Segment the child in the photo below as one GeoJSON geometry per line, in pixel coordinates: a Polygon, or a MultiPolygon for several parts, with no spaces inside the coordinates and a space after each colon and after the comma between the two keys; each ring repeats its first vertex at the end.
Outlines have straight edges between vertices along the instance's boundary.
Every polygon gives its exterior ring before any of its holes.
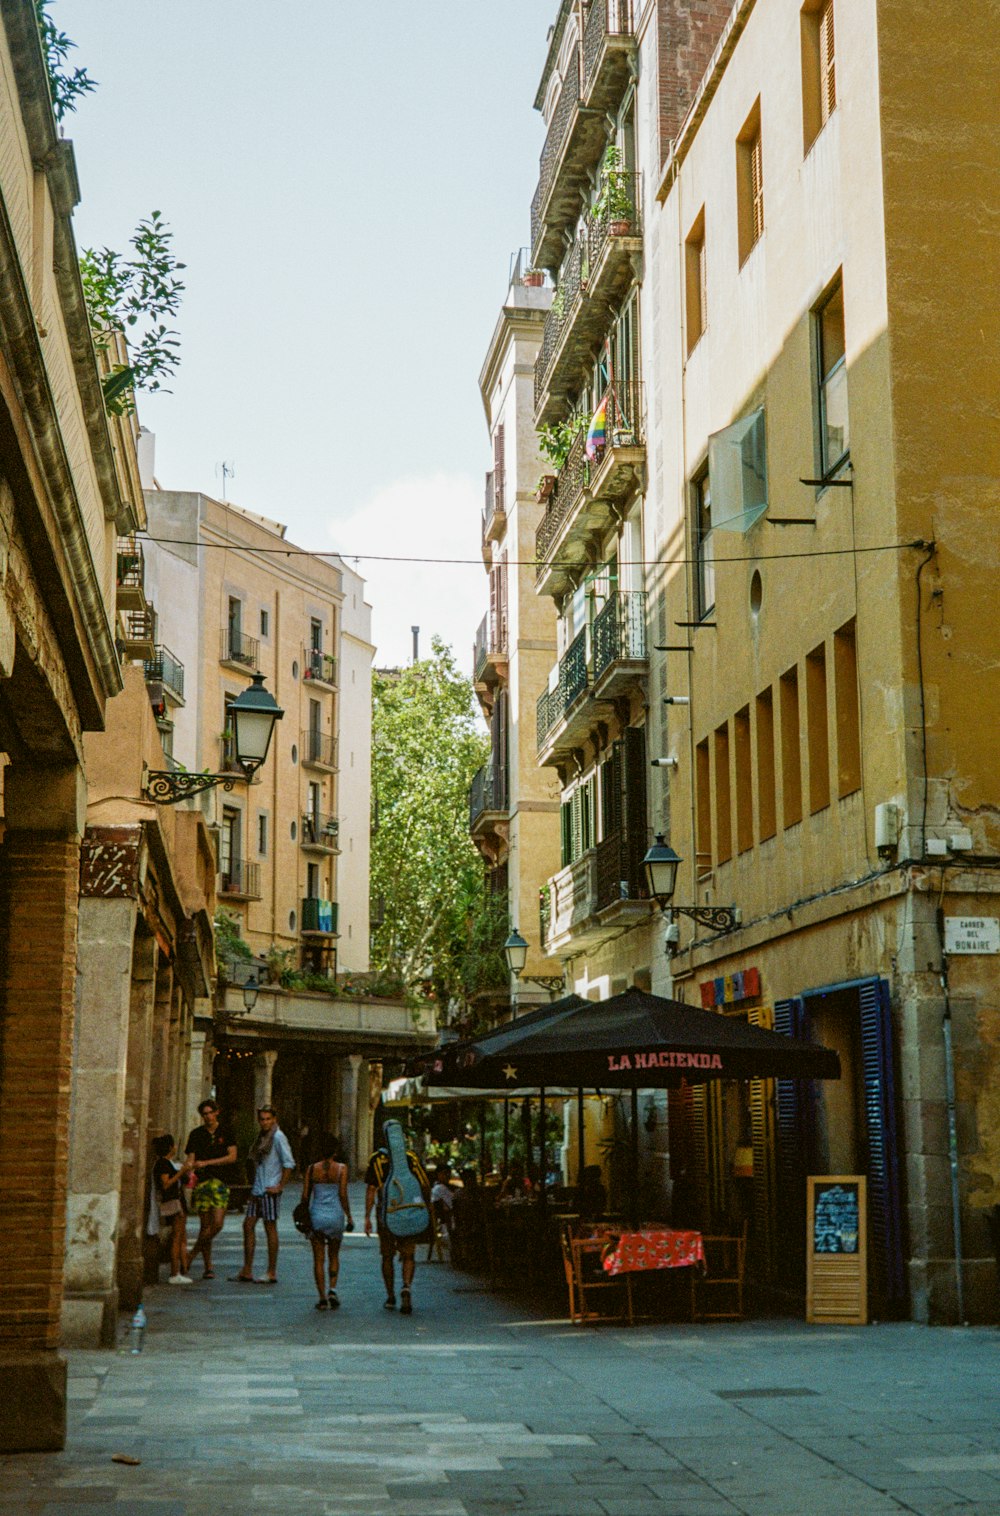
{"type": "Polygon", "coordinates": [[[153,1139],[154,1166],[153,1178],[161,1221],[170,1223],[171,1231],[171,1273],[167,1282],[172,1285],[189,1285],[193,1282],[187,1272],[189,1265],[186,1237],[186,1219],[181,1200],[181,1182],[191,1166],[190,1162],[180,1166],[171,1161],[176,1150],[174,1137],[169,1133],[153,1139]]]}

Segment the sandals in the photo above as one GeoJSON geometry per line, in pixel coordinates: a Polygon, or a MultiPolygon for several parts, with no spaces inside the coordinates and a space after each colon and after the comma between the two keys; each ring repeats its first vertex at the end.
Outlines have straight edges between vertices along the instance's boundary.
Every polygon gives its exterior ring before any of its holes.
{"type": "Polygon", "coordinates": [[[412,1314],[412,1304],[411,1293],[409,1289],[404,1288],[401,1292],[400,1309],[400,1314],[404,1315],[408,1315],[412,1314]]]}
{"type": "Polygon", "coordinates": [[[205,1280],[210,1280],[216,1278],[214,1269],[206,1269],[201,1277],[205,1280]]]}
{"type": "Polygon", "coordinates": [[[390,1311],[396,1309],[396,1300],[394,1295],[389,1295],[384,1302],[384,1309],[390,1311]]]}
{"type": "Polygon", "coordinates": [[[315,1304],[315,1309],[319,1311],[325,1311],[329,1309],[328,1301],[325,1297],[321,1297],[315,1304]]]}
{"type": "Polygon", "coordinates": [[[329,1295],[327,1300],[328,1306],[330,1310],[337,1310],[340,1306],[340,1302],[338,1297],[336,1291],[332,1290],[329,1295]]]}

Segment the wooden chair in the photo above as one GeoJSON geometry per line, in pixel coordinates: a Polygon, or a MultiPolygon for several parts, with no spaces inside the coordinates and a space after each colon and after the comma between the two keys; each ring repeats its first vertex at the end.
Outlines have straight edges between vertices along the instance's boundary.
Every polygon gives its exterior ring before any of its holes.
{"type": "Polygon", "coordinates": [[[574,1236],[571,1224],[561,1228],[564,1267],[569,1293],[570,1316],[574,1324],[603,1320],[626,1320],[633,1324],[632,1280],[628,1275],[606,1276],[599,1267],[606,1239],[574,1236]]]}
{"type": "Polygon", "coordinates": [[[741,1320],[744,1315],[743,1295],[747,1232],[745,1221],[742,1230],[738,1235],[709,1234],[702,1237],[705,1253],[705,1273],[696,1267],[691,1269],[691,1320],[741,1320]]]}

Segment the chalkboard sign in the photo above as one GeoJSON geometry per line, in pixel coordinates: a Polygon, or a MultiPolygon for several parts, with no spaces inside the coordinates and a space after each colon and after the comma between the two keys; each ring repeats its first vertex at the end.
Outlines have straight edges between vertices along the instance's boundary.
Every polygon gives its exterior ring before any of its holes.
{"type": "Polygon", "coordinates": [[[858,1183],[854,1182],[842,1182],[834,1183],[817,1181],[814,1188],[813,1229],[813,1251],[818,1254],[854,1254],[858,1253],[860,1224],[858,1183]]]}
{"type": "Polygon", "coordinates": [[[867,1318],[866,1177],[857,1175],[826,1175],[808,1177],[807,1238],[807,1287],[806,1318],[809,1322],[829,1324],[863,1324],[867,1318]]]}

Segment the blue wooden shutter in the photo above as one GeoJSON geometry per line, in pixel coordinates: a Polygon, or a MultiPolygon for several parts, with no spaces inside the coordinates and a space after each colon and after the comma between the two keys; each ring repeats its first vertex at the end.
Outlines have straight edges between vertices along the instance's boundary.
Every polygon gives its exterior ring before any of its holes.
{"type": "Polygon", "coordinates": [[[902,1238],[902,1218],[889,989],[888,982],[877,977],[858,986],[861,1039],[861,1056],[867,1153],[869,1248],[869,1263],[873,1310],[881,1315],[899,1315],[906,1307],[906,1287],[902,1238]]]}
{"type": "MultiPolygon", "coordinates": [[[[753,1159],[753,1227],[751,1246],[756,1274],[771,1280],[775,1271],[774,1235],[775,1231],[775,1093],[773,1080],[756,1078],[749,1081],[749,1097],[753,1159]]],[[[749,1023],[769,1031],[773,1029],[774,1017],[771,1006],[749,1007],[747,1015],[749,1023]]]]}
{"type": "MultiPolygon", "coordinates": [[[[806,1181],[811,1143],[813,1094],[811,1081],[787,1080],[775,1080],[775,1129],[776,1230],[777,1256],[782,1262],[788,1284],[800,1286],[804,1283],[805,1249],[806,1181]]],[[[802,996],[774,1002],[774,1031],[800,1039],[806,1029],[806,1012],[802,996]]]]}

